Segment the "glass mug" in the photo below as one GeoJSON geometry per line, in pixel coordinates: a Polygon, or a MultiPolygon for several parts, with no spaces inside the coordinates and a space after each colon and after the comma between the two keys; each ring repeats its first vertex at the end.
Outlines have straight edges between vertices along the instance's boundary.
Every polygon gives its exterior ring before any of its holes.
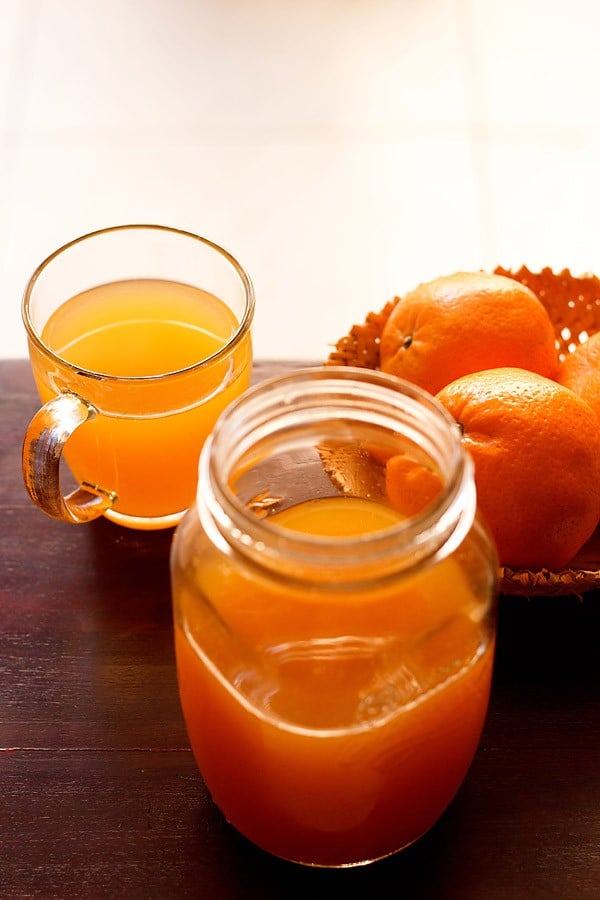
{"type": "Polygon", "coordinates": [[[309,866],[338,867],[369,863],[406,847],[430,829],[458,791],[478,746],[489,698],[495,630],[496,556],[490,537],[478,518],[471,460],[462,447],[458,427],[433,397],[399,379],[366,369],[325,367],[295,372],[251,389],[221,416],[201,455],[197,499],[175,531],[171,559],[178,685],[190,742],[206,786],[227,820],[255,844],[277,856],[309,866]]]}
{"type": "Polygon", "coordinates": [[[23,478],[31,498],[49,517],[72,522],[86,522],[100,515],[125,526],[144,530],[175,525],[194,500],[199,450],[221,411],[248,386],[252,362],[251,329],[255,298],[251,281],[241,265],[226,251],[202,237],[179,230],[153,225],[117,226],[89,234],[62,247],[41,264],[26,287],[22,316],[27,333],[30,361],[43,405],[30,422],[23,445],[23,478]],[[63,454],[78,486],[65,497],[59,480],[63,454]]]}

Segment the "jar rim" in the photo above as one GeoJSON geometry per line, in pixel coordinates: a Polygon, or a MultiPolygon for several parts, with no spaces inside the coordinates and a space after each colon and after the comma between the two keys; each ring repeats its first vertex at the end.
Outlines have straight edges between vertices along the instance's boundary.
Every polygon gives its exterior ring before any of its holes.
{"type": "Polygon", "coordinates": [[[271,378],[247,390],[222,413],[201,454],[197,509],[208,511],[223,539],[242,555],[270,568],[293,570],[303,580],[344,580],[348,571],[348,558],[361,559],[351,567],[357,579],[376,571],[378,580],[446,555],[461,542],[473,523],[476,502],[472,463],[463,446],[457,424],[436,398],[412,383],[376,370],[339,366],[301,368],[271,378]],[[384,529],[340,538],[295,532],[256,514],[237,496],[223,470],[230,471],[259,436],[275,429],[301,428],[313,419],[331,422],[335,412],[356,422],[381,415],[403,435],[412,427],[444,461],[446,477],[439,495],[424,510],[384,529]]]}

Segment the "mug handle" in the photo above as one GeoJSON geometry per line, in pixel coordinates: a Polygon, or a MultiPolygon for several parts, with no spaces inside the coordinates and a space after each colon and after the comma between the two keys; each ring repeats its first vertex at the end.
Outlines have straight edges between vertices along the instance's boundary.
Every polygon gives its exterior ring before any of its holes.
{"type": "Polygon", "coordinates": [[[24,439],[22,457],[22,469],[25,486],[31,498],[38,507],[50,517],[72,523],[84,523],[96,518],[113,505],[117,497],[116,493],[84,481],[80,486],[66,496],[62,492],[60,482],[60,465],[63,448],[71,434],[81,425],[97,416],[97,409],[74,393],[64,393],[55,397],[40,408],[31,421],[24,439]]]}

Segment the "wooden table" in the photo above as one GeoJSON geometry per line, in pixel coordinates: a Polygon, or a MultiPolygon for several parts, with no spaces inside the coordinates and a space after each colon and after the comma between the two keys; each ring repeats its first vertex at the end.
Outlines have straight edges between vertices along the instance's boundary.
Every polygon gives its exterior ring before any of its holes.
{"type": "MultiPolygon", "coordinates": [[[[317,897],[352,889],[373,897],[493,900],[596,898],[600,896],[600,592],[577,598],[536,599],[500,598],[498,650],[492,701],[479,752],[458,797],[436,827],[414,847],[393,858],[366,868],[336,871],[305,869],[269,857],[235,834],[212,805],[190,752],[179,708],[174,666],[168,568],[170,532],[143,533],[123,530],[103,520],[81,527],[49,521],[30,502],[20,482],[20,446],[25,427],[37,404],[27,361],[4,361],[0,365],[0,898],[191,898],[222,900],[317,897]]],[[[255,378],[283,369],[284,365],[258,363],[255,378]]]]}

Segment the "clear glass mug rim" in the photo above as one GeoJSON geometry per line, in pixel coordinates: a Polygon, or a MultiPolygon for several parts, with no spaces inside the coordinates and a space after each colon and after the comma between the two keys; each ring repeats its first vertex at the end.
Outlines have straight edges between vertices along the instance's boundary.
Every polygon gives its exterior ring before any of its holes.
{"type": "Polygon", "coordinates": [[[185,230],[163,225],[138,223],[111,226],[86,233],[62,245],[41,262],[30,277],[26,286],[21,307],[22,318],[28,337],[40,352],[60,362],[62,366],[76,375],[111,383],[153,383],[178,376],[190,374],[229,356],[249,330],[254,315],[255,299],[253,284],[246,270],[230,252],[209,239],[185,230]],[[193,364],[173,371],[145,376],[119,376],[101,373],[75,365],[57,353],[43,341],[34,326],[30,314],[30,304],[33,292],[40,276],[51,263],[71,248],[88,240],[108,234],[135,230],[161,232],[188,238],[214,250],[230,263],[238,275],[243,286],[246,300],[244,313],[235,332],[224,345],[212,354],[193,364]]]}

